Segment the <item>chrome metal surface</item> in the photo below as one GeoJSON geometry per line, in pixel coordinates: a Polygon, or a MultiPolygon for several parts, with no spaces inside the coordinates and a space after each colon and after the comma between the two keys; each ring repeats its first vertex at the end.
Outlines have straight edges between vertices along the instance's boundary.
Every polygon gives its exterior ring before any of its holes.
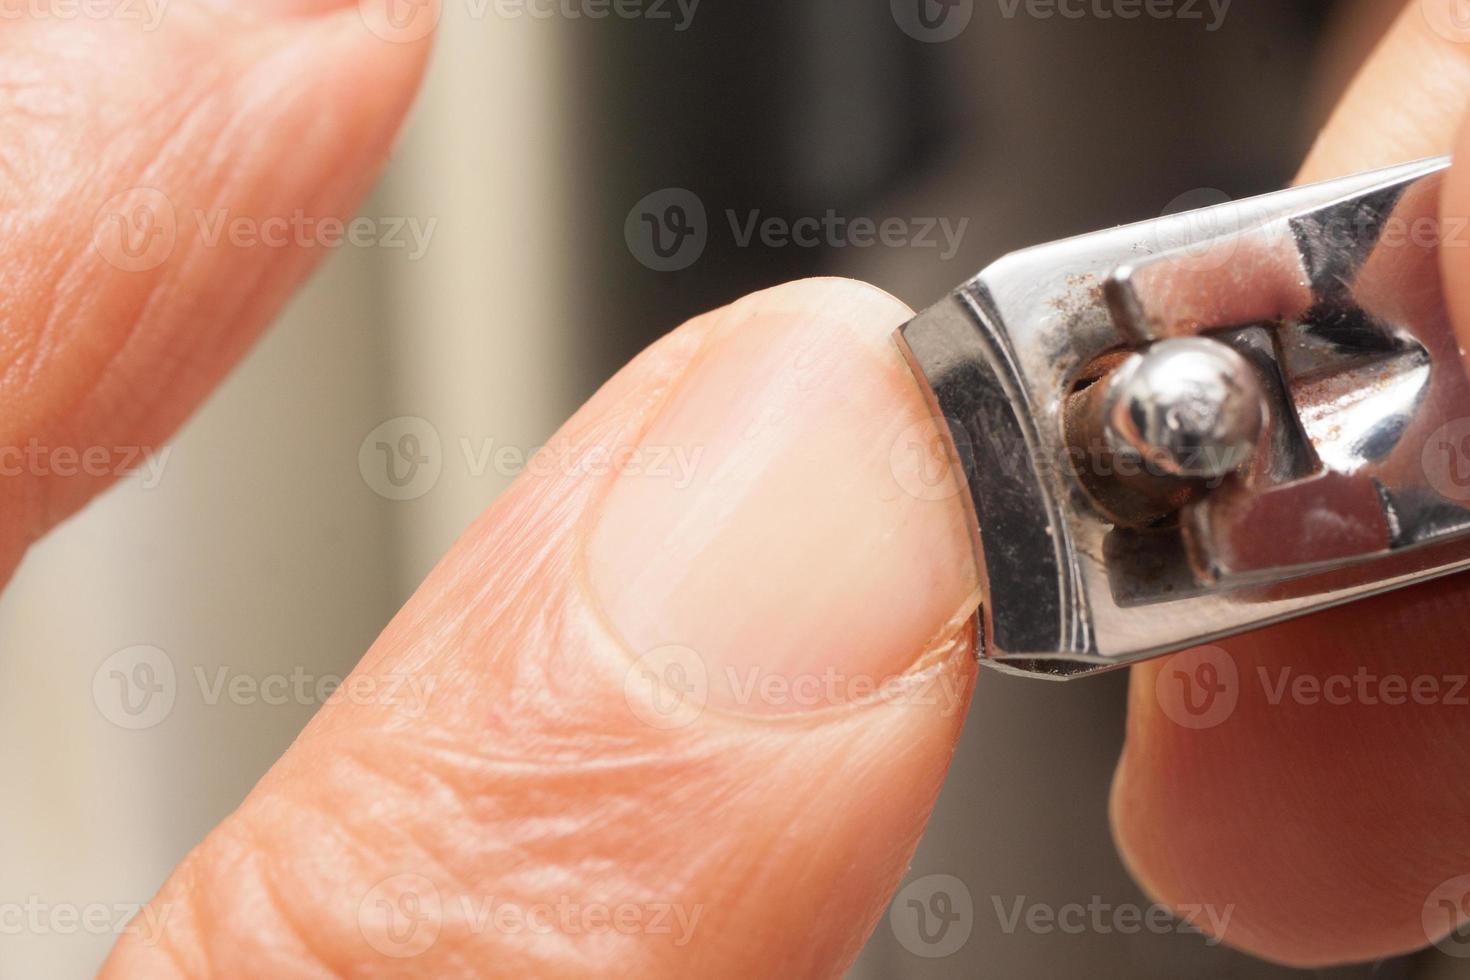
{"type": "Polygon", "coordinates": [[[1127,453],[1175,478],[1221,479],[1250,461],[1263,427],[1264,396],[1251,365],[1229,345],[1203,336],[1165,340],[1127,359],[1108,379],[1102,423],[1114,453],[1127,453]]]}
{"type": "Polygon", "coordinates": [[[1075,238],[1006,256],[900,330],[899,341],[947,424],[968,484],[982,569],[984,656],[997,666],[1055,677],[1076,676],[1162,654],[1470,566],[1470,465],[1470,386],[1444,305],[1438,261],[1443,236],[1437,205],[1447,160],[1437,158],[1075,238]]]}

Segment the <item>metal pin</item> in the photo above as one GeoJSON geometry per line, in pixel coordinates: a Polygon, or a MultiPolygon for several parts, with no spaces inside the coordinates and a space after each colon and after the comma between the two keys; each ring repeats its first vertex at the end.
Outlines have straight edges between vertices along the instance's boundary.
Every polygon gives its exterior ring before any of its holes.
{"type": "Polygon", "coordinates": [[[1109,380],[1104,406],[1104,430],[1115,451],[1127,448],[1164,473],[1181,478],[1217,480],[1238,469],[1250,458],[1259,440],[1264,418],[1264,395],[1253,368],[1238,352],[1222,342],[1202,337],[1167,339],[1128,359],[1109,380]]]}

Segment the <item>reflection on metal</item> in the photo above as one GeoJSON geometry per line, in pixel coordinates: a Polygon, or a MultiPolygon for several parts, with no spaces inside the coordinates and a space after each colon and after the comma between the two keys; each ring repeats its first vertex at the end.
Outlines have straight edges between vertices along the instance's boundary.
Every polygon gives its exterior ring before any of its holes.
{"type": "Polygon", "coordinates": [[[1470,567],[1470,390],[1440,289],[1439,250],[1468,242],[1442,243],[1437,209],[1447,159],[1434,159],[1089,235],[1008,255],[901,329],[898,340],[950,429],[972,500],[984,589],[981,616],[987,661],[1005,668],[1060,678],[1095,672],[1470,567]]]}

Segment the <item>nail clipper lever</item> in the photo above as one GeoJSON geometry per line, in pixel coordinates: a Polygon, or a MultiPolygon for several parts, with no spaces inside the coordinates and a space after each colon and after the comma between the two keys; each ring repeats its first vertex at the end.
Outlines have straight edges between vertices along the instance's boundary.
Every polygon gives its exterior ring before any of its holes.
{"type": "Polygon", "coordinates": [[[984,660],[1003,669],[1061,679],[1113,668],[1470,567],[1470,386],[1441,290],[1439,197],[1449,160],[1441,157],[1039,246],[1006,256],[899,330],[897,339],[947,427],[968,488],[982,581],[980,624],[984,660]]]}

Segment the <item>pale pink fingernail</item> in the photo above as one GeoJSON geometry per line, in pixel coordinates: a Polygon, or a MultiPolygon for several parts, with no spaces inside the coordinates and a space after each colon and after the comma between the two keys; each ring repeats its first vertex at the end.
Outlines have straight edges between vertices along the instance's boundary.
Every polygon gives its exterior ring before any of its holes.
{"type": "Polygon", "coordinates": [[[591,587],[613,629],[636,656],[677,647],[684,674],[694,662],[713,705],[754,713],[792,713],[874,696],[953,630],[975,594],[977,576],[963,497],[944,456],[921,392],[890,338],[910,314],[901,303],[870,287],[838,279],[794,283],[748,297],[723,312],[699,355],[661,407],[640,441],[647,459],[657,453],[685,464],[659,476],[625,473],[617,477],[601,508],[587,553],[591,587]]]}

